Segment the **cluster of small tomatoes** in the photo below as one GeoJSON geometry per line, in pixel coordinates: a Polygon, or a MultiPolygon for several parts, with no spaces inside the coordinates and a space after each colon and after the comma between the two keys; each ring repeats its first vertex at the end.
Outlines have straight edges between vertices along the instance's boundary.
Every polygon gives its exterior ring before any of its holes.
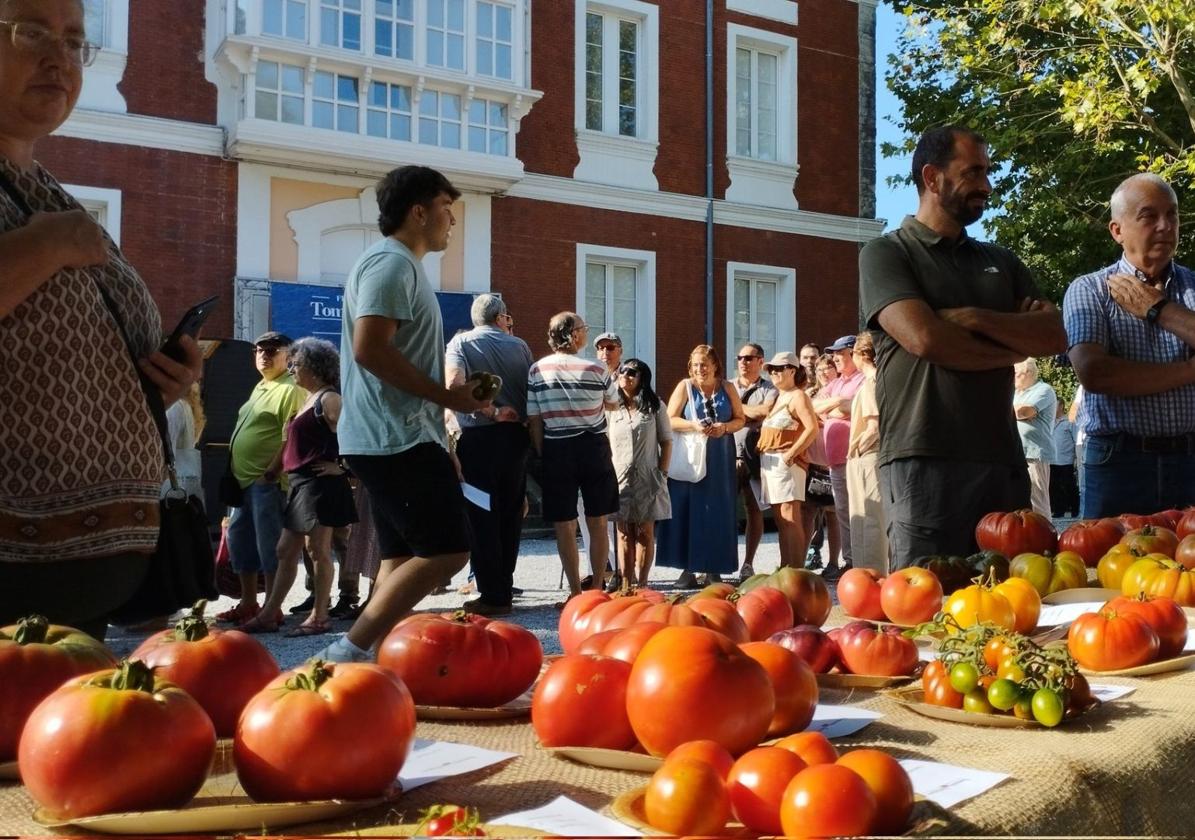
{"type": "Polygon", "coordinates": [[[804,732],[749,750],[736,759],[716,742],[706,740],[686,742],[673,749],[650,780],[643,797],[643,811],[649,826],[674,835],[724,835],[732,818],[753,832],[765,835],[816,837],[902,834],[906,830],[915,797],[908,774],[892,755],[876,749],[858,749],[840,755],[820,732],[804,732]]]}
{"type": "Polygon", "coordinates": [[[927,664],[922,673],[922,685],[925,702],[978,714],[1007,714],[1048,727],[1057,726],[1067,717],[1085,710],[1092,702],[1089,686],[1065,648],[1039,646],[1030,639],[992,624],[980,623],[959,631],[954,625],[955,634],[943,639],[941,657],[927,664]]]}

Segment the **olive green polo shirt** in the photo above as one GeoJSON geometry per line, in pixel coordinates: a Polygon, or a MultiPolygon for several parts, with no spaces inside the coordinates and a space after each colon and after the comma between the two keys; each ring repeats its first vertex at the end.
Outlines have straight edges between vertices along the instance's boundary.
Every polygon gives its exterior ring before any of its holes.
{"type": "Polygon", "coordinates": [[[295,384],[293,378],[288,372],[271,381],[264,379],[256,385],[249,398],[240,408],[231,443],[232,471],[241,486],[246,487],[262,476],[282,447],[286,436],[286,425],[305,401],[305,392],[295,384]]]}
{"type": "Polygon", "coordinates": [[[1040,297],[1027,267],[1008,249],[970,238],[965,232],[956,240],[948,240],[908,215],[900,228],[866,244],[860,254],[860,328],[870,329],[875,343],[880,434],[879,465],[903,458],[928,457],[1018,465],[1025,460],[1012,409],[1013,377],[1012,366],[988,371],[961,371],[930,363],[908,352],[879,326],[879,312],[899,300],[921,299],[933,310],[968,306],[1015,313],[1024,297],[1040,297]]]}

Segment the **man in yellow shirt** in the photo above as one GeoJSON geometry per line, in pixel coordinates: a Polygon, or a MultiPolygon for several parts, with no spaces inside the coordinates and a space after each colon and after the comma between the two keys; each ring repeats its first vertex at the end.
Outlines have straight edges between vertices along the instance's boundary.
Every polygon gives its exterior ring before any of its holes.
{"type": "MultiPolygon", "coordinates": [[[[287,424],[304,402],[304,395],[286,369],[286,348],[293,342],[288,336],[271,330],[255,340],[255,363],[262,380],[253,390],[248,400],[240,409],[230,444],[232,473],[243,490],[243,504],[233,510],[227,533],[230,560],[241,581],[241,602],[234,608],[217,616],[221,620],[241,624],[254,617],[259,609],[257,598],[259,572],[265,574],[265,590],[269,591],[277,564],[276,547],[281,534],[285,494],[280,482],[281,458],[287,424]]],[[[281,615],[267,618],[280,623],[281,615]]]]}

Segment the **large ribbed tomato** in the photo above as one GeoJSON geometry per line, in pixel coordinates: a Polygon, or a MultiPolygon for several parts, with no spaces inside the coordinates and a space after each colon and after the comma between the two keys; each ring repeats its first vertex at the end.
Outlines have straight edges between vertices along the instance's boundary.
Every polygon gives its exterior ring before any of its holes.
{"type": "Polygon", "coordinates": [[[532,699],[531,718],[536,735],[542,745],[549,747],[576,746],[626,750],[634,746],[636,738],[628,718],[628,684],[632,666],[623,660],[610,657],[584,654],[567,654],[552,661],[538,683],[532,699]]]}
{"type": "Polygon", "coordinates": [[[1164,597],[1153,597],[1143,593],[1131,598],[1121,595],[1110,600],[1103,606],[1102,611],[1111,610],[1123,615],[1132,614],[1138,615],[1146,620],[1158,636],[1159,640],[1158,659],[1173,657],[1181,653],[1186,643],[1188,628],[1187,618],[1181,607],[1172,599],[1164,597]]]}
{"type": "Polygon", "coordinates": [[[1062,552],[1052,556],[1029,552],[1015,556],[1010,563],[1010,576],[1027,579],[1042,597],[1062,590],[1086,587],[1087,582],[1086,566],[1082,558],[1074,552],[1062,552]]]}
{"type": "Polygon", "coordinates": [[[252,699],[243,712],[234,741],[234,760],[239,781],[253,800],[267,802],[339,799],[358,800],[380,797],[390,791],[409,753],[415,730],[415,707],[408,690],[395,674],[374,664],[337,664],[313,660],[297,669],[282,673],[252,699]]]}
{"type": "Polygon", "coordinates": [[[994,591],[991,585],[984,583],[978,583],[957,591],[949,596],[943,610],[953,617],[961,627],[968,627],[980,622],[988,622],[1010,630],[1015,627],[1016,619],[1012,606],[1004,596],[994,591]]]}
{"type": "Polygon", "coordinates": [[[1173,558],[1178,542],[1178,537],[1171,529],[1158,525],[1148,525],[1128,532],[1121,538],[1120,543],[1140,554],[1159,553],[1173,558]]]}
{"type": "Polygon", "coordinates": [[[14,625],[0,628],[0,762],[8,762],[16,757],[18,741],[26,719],[38,704],[70,677],[113,667],[116,661],[102,644],[87,634],[69,627],[49,624],[43,616],[31,616],[14,625]]]}
{"type": "MultiPolygon", "coordinates": [[[[737,644],[751,641],[752,637],[744,619],[739,613],[736,605],[727,600],[706,597],[692,600],[683,605],[701,617],[709,628],[721,633],[737,644]]],[[[688,621],[672,621],[671,624],[688,624],[688,621]]]]}
{"type": "Polygon", "coordinates": [[[1128,547],[1118,543],[1107,551],[1100,559],[1097,564],[1097,578],[1102,588],[1121,589],[1124,576],[1127,571],[1142,555],[1131,551],[1128,547]]]}
{"type": "Polygon", "coordinates": [[[1134,562],[1124,574],[1121,587],[1122,594],[1131,597],[1144,593],[1149,595],[1171,598],[1183,607],[1195,607],[1195,571],[1188,570],[1177,562],[1159,554],[1150,554],[1134,562]]]}
{"type": "Polygon", "coordinates": [[[1195,533],[1195,507],[1188,507],[1183,511],[1183,515],[1178,521],[1175,528],[1177,536],[1181,539],[1195,533]]]}
{"type": "Polygon", "coordinates": [[[843,627],[837,638],[842,664],[850,673],[872,676],[905,676],[913,674],[919,660],[916,645],[897,628],[890,625],[880,627],[864,621],[855,621],[843,627]]]}
{"type": "Polygon", "coordinates": [[[1008,557],[1028,552],[1036,553],[1053,552],[1057,550],[1058,540],[1056,531],[1048,518],[1029,509],[1021,509],[1010,513],[994,512],[983,517],[977,525],[975,534],[977,543],[981,549],[997,551],[1008,557]]]}
{"type": "Polygon", "coordinates": [[[1087,567],[1094,568],[1102,557],[1115,545],[1119,542],[1124,533],[1123,525],[1117,519],[1105,518],[1101,519],[1076,521],[1066,528],[1058,538],[1058,547],[1060,551],[1071,551],[1077,553],[1083,560],[1087,567]]]}
{"type": "Polygon", "coordinates": [[[1183,566],[1188,569],[1195,569],[1195,534],[1191,534],[1182,538],[1179,542],[1175,550],[1174,559],[1183,566]]]}
{"type": "Polygon", "coordinates": [[[669,627],[655,634],[646,644],[632,667],[627,693],[627,709],[630,722],[641,744],[653,755],[665,755],[676,746],[690,740],[710,739],[719,743],[736,755],[756,745],[766,735],[775,710],[775,696],[767,671],[722,634],[702,627],[669,627]]]}
{"type": "Polygon", "coordinates": [[[640,622],[629,627],[606,630],[589,637],[580,643],[576,653],[605,656],[623,660],[629,664],[634,662],[642,648],[653,635],[668,626],[661,622],[640,622]]]}
{"type": "Polygon", "coordinates": [[[642,589],[630,594],[619,593],[611,595],[599,590],[587,590],[567,601],[561,615],[558,626],[560,642],[564,653],[574,653],[585,638],[612,627],[612,621],[623,612],[629,610],[632,614],[629,621],[623,621],[617,626],[624,627],[639,622],[639,616],[646,607],[664,601],[664,596],[657,591],[642,589]]]}
{"type": "Polygon", "coordinates": [[[209,627],[203,617],[205,602],[201,601],[175,628],[154,634],[139,646],[132,656],[155,668],[158,676],[180,686],[195,698],[210,716],[219,737],[233,737],[242,710],[253,696],[280,673],[280,668],[268,650],[252,636],[237,630],[224,631],[209,627]]]}
{"type": "Polygon", "coordinates": [[[803,730],[811,721],[820,695],[815,674],[802,658],[792,651],[773,642],[750,642],[740,646],[741,650],[764,667],[768,674],[776,700],[775,711],[767,732],[768,736],[785,735],[803,730]]]}
{"type": "Polygon", "coordinates": [[[42,701],[30,715],[21,736],[18,759],[23,782],[35,801],[57,818],[74,818],[106,813],[179,808],[191,800],[204,784],[215,754],[216,734],[208,715],[184,690],[157,678],[143,662],[124,661],[119,668],[73,677],[42,701]]]}
{"type": "Polygon", "coordinates": [[[1021,577],[1011,577],[993,587],[992,591],[1006,598],[1013,610],[1015,625],[1013,629],[1018,633],[1029,634],[1036,628],[1042,605],[1041,596],[1031,582],[1021,577]]]}
{"type": "Polygon", "coordinates": [[[453,613],[413,615],[397,624],[378,647],[378,664],[396,674],[407,686],[416,704],[436,706],[495,707],[514,699],[531,687],[539,673],[543,660],[542,646],[534,634],[517,624],[493,620],[462,611],[453,613]]]}
{"type": "Polygon", "coordinates": [[[1125,669],[1148,663],[1157,657],[1159,646],[1158,636],[1143,616],[1103,609],[1099,613],[1085,613],[1072,623],[1068,632],[1067,645],[1071,654],[1080,665],[1091,670],[1102,671],[1125,669]]]}
{"type": "Polygon", "coordinates": [[[807,570],[784,566],[764,579],[761,585],[771,586],[783,592],[788,598],[793,609],[793,625],[811,624],[819,627],[824,624],[830,613],[832,605],[831,594],[820,574],[807,570]]]}
{"type": "Polygon", "coordinates": [[[761,586],[741,595],[734,596],[734,603],[736,610],[745,623],[751,641],[760,641],[768,639],[775,633],[791,628],[793,624],[793,613],[791,604],[785,595],[777,589],[769,586],[761,586]]]}

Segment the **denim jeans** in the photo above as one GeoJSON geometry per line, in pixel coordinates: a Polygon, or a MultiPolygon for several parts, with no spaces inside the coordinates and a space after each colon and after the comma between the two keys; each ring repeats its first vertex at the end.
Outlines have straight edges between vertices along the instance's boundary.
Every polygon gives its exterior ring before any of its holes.
{"type": "Polygon", "coordinates": [[[273,575],[277,566],[277,546],[283,526],[283,512],[285,505],[285,496],[277,483],[266,484],[255,482],[244,488],[244,500],[242,506],[234,509],[227,531],[227,538],[231,565],[236,572],[262,572],[273,575]]]}
{"type": "Polygon", "coordinates": [[[1171,508],[1182,508],[1195,503],[1195,455],[1182,453],[1164,454],[1126,451],[1117,448],[1118,436],[1088,435],[1084,446],[1081,494],[1081,517],[1088,518],[1114,516],[1124,513],[1147,514],[1171,508]]]}

